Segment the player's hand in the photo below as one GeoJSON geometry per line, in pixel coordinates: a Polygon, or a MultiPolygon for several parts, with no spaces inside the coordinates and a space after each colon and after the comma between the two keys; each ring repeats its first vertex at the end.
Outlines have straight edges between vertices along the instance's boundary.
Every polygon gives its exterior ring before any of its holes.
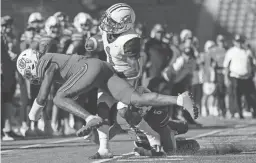
{"type": "Polygon", "coordinates": [[[33,121],[37,121],[42,117],[43,111],[44,106],[38,104],[36,99],[35,99],[32,107],[29,113],[29,115],[28,115],[30,120],[33,121]]]}

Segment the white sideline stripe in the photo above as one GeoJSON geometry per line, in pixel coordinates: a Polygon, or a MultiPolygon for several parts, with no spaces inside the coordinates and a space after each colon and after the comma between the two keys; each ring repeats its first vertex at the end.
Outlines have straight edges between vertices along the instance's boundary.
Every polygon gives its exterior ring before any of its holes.
{"type": "Polygon", "coordinates": [[[185,159],[179,158],[159,158],[155,159],[151,158],[153,159],[128,159],[116,160],[119,162],[148,162],[163,161],[181,161],[185,159]]]}
{"type": "Polygon", "coordinates": [[[239,154],[256,154],[256,151],[252,151],[250,152],[242,152],[239,154]]]}
{"type": "Polygon", "coordinates": [[[14,151],[15,150],[4,150],[6,151],[1,151],[1,155],[3,153],[6,153],[14,151]]]}
{"type": "Polygon", "coordinates": [[[109,161],[118,159],[122,158],[126,156],[130,156],[134,155],[134,152],[130,152],[119,156],[114,156],[113,158],[105,159],[97,160],[90,163],[101,163],[109,161]]]}
{"type": "Polygon", "coordinates": [[[216,130],[206,133],[200,134],[196,136],[189,138],[187,138],[187,140],[196,139],[200,138],[211,135],[221,132],[223,130],[216,130]]]}
{"type": "MultiPolygon", "coordinates": [[[[69,138],[61,140],[48,142],[44,143],[31,145],[23,146],[22,146],[17,149],[26,149],[35,147],[39,147],[46,144],[54,144],[68,142],[79,140],[80,140],[84,139],[80,137],[76,137],[74,138],[69,138]]],[[[1,151],[1,155],[3,153],[13,152],[12,151],[18,150],[16,149],[14,150],[7,150],[1,151]]]]}
{"type": "MultiPolygon", "coordinates": [[[[77,137],[79,138],[76,137],[74,138],[70,138],[56,141],[48,142],[40,144],[37,144],[25,146],[19,147],[18,149],[25,149],[36,147],[38,147],[45,144],[54,144],[73,141],[79,140],[84,138],[77,137]]],[[[127,153],[120,156],[116,156],[110,159],[104,159],[92,162],[93,163],[101,163],[109,161],[116,159],[119,159],[124,157],[127,156],[132,155],[130,156],[134,155],[134,152],[129,152],[131,153],[127,153]]],[[[186,138],[189,140],[190,139],[202,138],[201,137],[207,136],[218,133],[225,130],[226,129],[221,129],[223,130],[215,130],[207,133],[201,134],[190,138],[186,138]]],[[[246,127],[251,124],[246,124],[244,125],[237,125],[232,129],[237,128],[241,128],[246,127]]],[[[14,150],[8,150],[0,151],[1,154],[4,153],[12,152],[16,150],[18,150],[16,149],[14,150]]]]}
{"type": "MultiPolygon", "coordinates": [[[[226,129],[221,129],[217,130],[214,130],[210,132],[201,134],[198,135],[190,138],[187,138],[187,140],[196,139],[204,137],[218,133],[223,132],[221,131],[226,131],[228,130],[226,129]]],[[[248,126],[251,124],[246,124],[242,125],[236,125],[232,128],[228,129],[229,130],[235,129],[238,128],[243,128],[248,126]]]]}

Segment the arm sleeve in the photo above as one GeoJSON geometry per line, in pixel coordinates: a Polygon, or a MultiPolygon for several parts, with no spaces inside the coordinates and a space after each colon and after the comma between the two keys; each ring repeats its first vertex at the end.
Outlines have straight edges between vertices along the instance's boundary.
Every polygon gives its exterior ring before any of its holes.
{"type": "Polygon", "coordinates": [[[137,38],[134,38],[126,42],[123,47],[124,52],[125,56],[130,57],[134,57],[139,58],[140,56],[140,46],[141,48],[140,44],[141,46],[140,38],[136,37],[137,38]]]}

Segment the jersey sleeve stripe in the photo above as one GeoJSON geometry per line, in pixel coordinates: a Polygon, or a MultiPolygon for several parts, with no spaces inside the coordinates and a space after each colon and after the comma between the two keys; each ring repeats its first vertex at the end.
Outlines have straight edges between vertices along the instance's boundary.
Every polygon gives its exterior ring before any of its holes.
{"type": "Polygon", "coordinates": [[[65,92],[74,86],[75,83],[87,72],[88,66],[86,63],[84,66],[82,66],[80,70],[74,75],[69,78],[64,85],[60,88],[58,92],[65,92]]]}

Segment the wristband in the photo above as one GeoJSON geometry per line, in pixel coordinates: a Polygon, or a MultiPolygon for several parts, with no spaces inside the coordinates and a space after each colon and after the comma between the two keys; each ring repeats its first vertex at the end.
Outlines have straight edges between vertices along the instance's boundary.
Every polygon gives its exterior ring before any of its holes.
{"type": "Polygon", "coordinates": [[[40,118],[42,111],[44,107],[44,106],[38,104],[36,100],[38,99],[35,99],[32,107],[29,113],[29,119],[33,121],[38,121],[40,118]]]}

